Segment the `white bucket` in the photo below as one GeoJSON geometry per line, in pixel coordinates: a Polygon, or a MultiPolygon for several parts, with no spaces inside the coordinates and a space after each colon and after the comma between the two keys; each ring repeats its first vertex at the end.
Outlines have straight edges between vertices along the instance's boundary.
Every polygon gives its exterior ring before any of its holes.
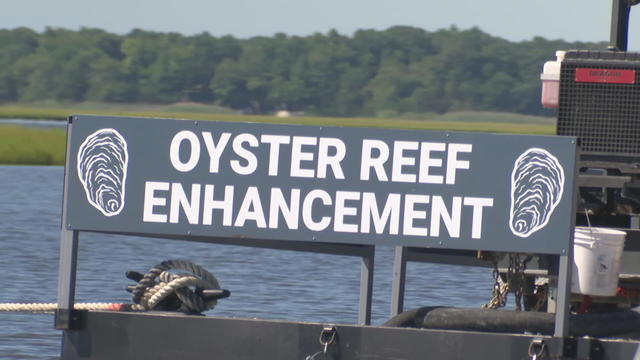
{"type": "Polygon", "coordinates": [[[572,292],[581,294],[599,296],[615,296],[617,287],[620,268],[620,261],[623,251],[626,232],[603,228],[576,227],[574,238],[574,262],[572,280],[572,292]]]}

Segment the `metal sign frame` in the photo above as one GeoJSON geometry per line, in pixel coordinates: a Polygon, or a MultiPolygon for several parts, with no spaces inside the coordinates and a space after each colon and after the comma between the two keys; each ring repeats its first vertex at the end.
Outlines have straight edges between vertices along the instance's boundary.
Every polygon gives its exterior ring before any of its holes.
{"type": "MultiPolygon", "coordinates": [[[[80,115],[69,117],[62,222],[56,328],[68,329],[72,322],[79,232],[95,232],[186,240],[357,256],[362,257],[359,318],[359,324],[370,324],[374,255],[374,246],[429,247],[457,250],[480,250],[541,253],[560,255],[558,334],[566,332],[574,212],[575,138],[564,137],[428,132],[238,123],[220,123],[162,119],[121,118],[80,115]],[[188,211],[188,195],[179,181],[194,182],[208,176],[217,184],[234,184],[247,195],[251,182],[266,187],[287,186],[318,195],[309,202],[307,221],[302,227],[265,229],[256,216],[261,190],[256,185],[253,197],[246,195],[243,201],[232,196],[234,205],[248,213],[240,224],[245,235],[237,237],[237,230],[220,222],[214,231],[192,224],[188,211]],[[192,161],[201,135],[211,157],[216,152],[215,142],[221,146],[223,132],[234,134],[233,147],[236,157],[224,171],[211,164],[192,161]],[[530,205],[531,200],[523,191],[541,176],[544,180],[549,201],[538,220],[533,222],[518,210],[530,205]],[[364,211],[365,205],[353,205],[355,200],[364,199],[363,187],[369,190],[371,221],[375,221],[373,210],[376,206],[382,229],[367,224],[376,233],[352,230],[365,222],[354,224],[354,211],[364,211]],[[389,209],[384,223],[379,199],[385,199],[384,213],[394,194],[404,194],[403,218],[403,233],[394,232],[389,209]],[[103,199],[96,195],[92,175],[106,166],[111,177],[109,186],[122,185],[121,193],[103,199]],[[279,166],[292,170],[283,176],[271,166],[258,167],[255,161],[272,160],[274,144],[290,144],[291,148],[279,166]],[[168,200],[155,195],[154,191],[173,189],[176,182],[182,194],[174,218],[155,210],[167,206],[168,200]],[[327,220],[329,210],[317,204],[342,206],[335,212],[335,227],[318,227],[318,215],[327,220]],[[419,220],[428,223],[425,207],[433,203],[431,225],[441,226],[440,234],[415,225],[419,220]],[[158,187],[149,191],[147,173],[166,178],[158,187]],[[268,134],[269,155],[251,142],[268,134]],[[301,163],[312,160],[324,163],[324,171],[306,168],[301,163]],[[143,146],[125,139],[131,131],[145,137],[143,146]],[[491,236],[482,236],[481,228],[484,221],[491,224],[491,236]],[[315,158],[303,146],[321,146],[315,158]],[[156,155],[164,153],[172,166],[158,162],[156,155]],[[327,189],[336,190],[334,198],[326,199],[327,189]],[[455,211],[467,221],[463,227],[456,218],[455,211]],[[103,162],[98,170],[89,168],[96,162],[103,162]],[[145,221],[130,215],[145,213],[145,221]],[[109,168],[110,161],[122,166],[109,168]],[[125,207],[125,180],[128,199],[125,207]],[[448,209],[444,197],[451,201],[448,209]]],[[[401,310],[406,258],[397,253],[392,302],[401,310]]],[[[213,188],[211,184],[210,204],[214,204],[213,188]]],[[[226,155],[218,153],[218,161],[226,155]]]]}

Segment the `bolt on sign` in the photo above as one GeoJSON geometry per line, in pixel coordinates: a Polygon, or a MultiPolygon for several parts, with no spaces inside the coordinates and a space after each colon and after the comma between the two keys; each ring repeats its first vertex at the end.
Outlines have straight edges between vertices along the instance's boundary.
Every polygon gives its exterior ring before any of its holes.
{"type": "Polygon", "coordinates": [[[569,247],[572,226],[576,141],[571,137],[514,135],[286,125],[89,116],[71,117],[66,173],[67,228],[71,230],[114,232],[181,237],[187,240],[192,236],[236,239],[240,243],[245,239],[284,240],[398,246],[418,246],[457,249],[473,249],[561,254],[569,247]]]}

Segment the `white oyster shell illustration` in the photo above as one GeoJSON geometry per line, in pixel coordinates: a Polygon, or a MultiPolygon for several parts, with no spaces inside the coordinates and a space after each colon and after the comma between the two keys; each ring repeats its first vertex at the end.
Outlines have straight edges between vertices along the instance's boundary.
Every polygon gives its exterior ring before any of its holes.
{"type": "Polygon", "coordinates": [[[88,202],[106,216],[114,216],[121,212],[125,204],[125,186],[128,162],[127,143],[119,132],[110,128],[105,128],[97,131],[88,136],[80,146],[77,156],[77,174],[84,188],[88,202]]]}
{"type": "Polygon", "coordinates": [[[511,179],[511,201],[509,225],[513,234],[520,237],[527,237],[546,226],[555,208],[562,197],[565,177],[563,168],[557,158],[544,149],[538,148],[530,148],[518,157],[514,163],[511,179]]]}

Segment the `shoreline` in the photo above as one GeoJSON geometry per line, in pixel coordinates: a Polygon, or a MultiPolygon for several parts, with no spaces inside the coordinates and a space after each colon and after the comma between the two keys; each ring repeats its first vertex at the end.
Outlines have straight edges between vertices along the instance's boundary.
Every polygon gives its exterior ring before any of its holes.
{"type": "Polygon", "coordinates": [[[92,114],[106,116],[169,118],[192,120],[271,123],[314,126],[361,127],[416,130],[508,133],[540,135],[553,135],[554,127],[549,118],[538,117],[516,114],[481,112],[468,112],[450,113],[439,115],[434,113],[433,118],[416,119],[356,118],[339,118],[306,116],[294,117],[280,117],[264,115],[247,115],[191,111],[150,111],[128,105],[123,107],[127,110],[114,110],[117,106],[110,103],[111,109],[99,109],[97,104],[92,108],[86,104],[52,107],[6,104],[0,106],[0,165],[64,165],[64,157],[66,138],[66,120],[69,114],[92,114]],[[486,119],[497,119],[497,122],[482,121],[486,119]],[[515,122],[509,122],[510,119],[520,120],[515,122]]]}

